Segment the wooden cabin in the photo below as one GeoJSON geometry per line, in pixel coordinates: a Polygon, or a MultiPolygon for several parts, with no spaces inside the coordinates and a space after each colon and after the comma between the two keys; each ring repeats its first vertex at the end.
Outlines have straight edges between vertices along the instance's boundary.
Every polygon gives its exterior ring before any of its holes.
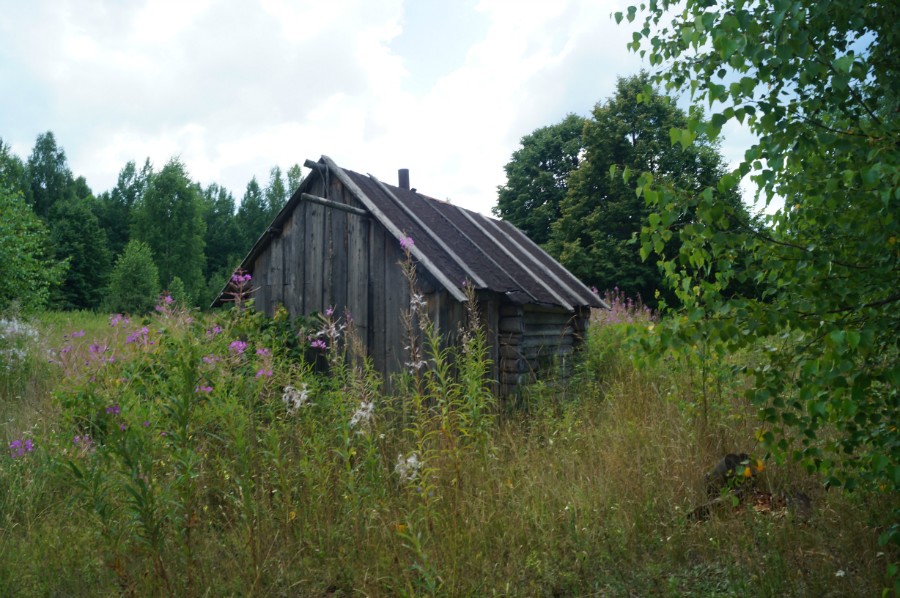
{"type": "Polygon", "coordinates": [[[325,155],[318,162],[306,161],[309,173],[240,266],[253,275],[255,307],[271,315],[280,303],[293,317],[334,308],[337,314],[348,310],[375,366],[387,380],[404,366],[406,341],[400,314],[409,307],[410,294],[399,263],[406,258],[399,241],[412,238],[410,252],[416,264],[418,283],[432,321],[446,338],[453,338],[465,318],[465,284],[473,284],[491,349],[492,373],[500,396],[515,393],[522,384],[570,359],[582,342],[591,307],[605,307],[601,299],[513,225],[437,200],[409,188],[409,172],[401,169],[399,186],[388,185],[375,177],[343,169],[325,155]]]}

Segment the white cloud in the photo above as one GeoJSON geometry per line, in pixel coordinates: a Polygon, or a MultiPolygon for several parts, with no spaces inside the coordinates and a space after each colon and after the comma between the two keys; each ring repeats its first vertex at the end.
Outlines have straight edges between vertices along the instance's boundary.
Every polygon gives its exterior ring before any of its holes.
{"type": "Polygon", "coordinates": [[[496,187],[505,182],[503,167],[524,134],[560,120],[569,112],[587,114],[596,102],[613,93],[616,76],[636,73],[641,63],[624,48],[631,34],[609,17],[620,5],[589,0],[545,1],[480,0],[457,3],[454,24],[471,23],[455,37],[442,30],[448,7],[419,0],[413,12],[400,0],[334,0],[327,3],[306,1],[150,0],[140,3],[35,0],[18,4],[1,14],[0,85],[25,88],[31,96],[0,95],[0,135],[15,148],[30,147],[38,133],[51,129],[66,150],[73,172],[84,175],[96,192],[111,188],[126,161],[149,158],[158,167],[177,154],[197,181],[224,184],[239,198],[252,175],[264,182],[272,165],[285,167],[326,153],[346,168],[368,172],[394,183],[397,168],[410,167],[412,184],[424,192],[486,213],[496,201],[496,187]],[[468,50],[448,43],[447,38],[468,43],[468,50]],[[429,69],[422,56],[434,58],[429,69]]]}

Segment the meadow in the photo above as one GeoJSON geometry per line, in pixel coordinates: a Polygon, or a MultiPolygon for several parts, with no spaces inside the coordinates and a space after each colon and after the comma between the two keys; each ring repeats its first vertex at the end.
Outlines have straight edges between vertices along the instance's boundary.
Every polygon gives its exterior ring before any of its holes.
{"type": "Polygon", "coordinates": [[[755,357],[751,351],[716,362],[699,354],[648,359],[628,337],[635,328],[654,326],[654,315],[615,295],[612,312],[594,320],[571,380],[541,380],[516,400],[497,401],[491,392],[484,343],[475,312],[458,348],[446,348],[429,333],[427,318],[412,319],[428,359],[386,388],[358,353],[351,320],[334,312],[296,324],[283,313],[270,320],[241,305],[213,314],[192,313],[163,297],[154,314],[141,318],[80,312],[7,315],[0,323],[0,441],[0,596],[352,596],[647,596],[875,596],[894,586],[888,571],[900,558],[895,548],[877,542],[899,500],[891,494],[861,488],[852,493],[825,489],[820,478],[790,463],[777,463],[758,451],[756,409],[745,400],[740,364],[755,357]],[[709,501],[705,473],[727,452],[747,452],[764,464],[740,498],[727,492],[700,518],[696,508],[709,501]],[[809,499],[803,509],[792,506],[790,498],[801,495],[809,499]]]}

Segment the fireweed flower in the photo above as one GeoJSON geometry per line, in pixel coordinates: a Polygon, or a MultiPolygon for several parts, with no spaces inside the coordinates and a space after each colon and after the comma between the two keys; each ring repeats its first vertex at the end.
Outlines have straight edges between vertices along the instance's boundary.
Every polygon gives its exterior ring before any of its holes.
{"type": "Polygon", "coordinates": [[[330,306],[324,310],[324,315],[327,317],[331,317],[334,313],[334,307],[330,306]]]}
{"type": "Polygon", "coordinates": [[[211,354],[206,356],[202,357],[202,361],[207,364],[213,364],[221,360],[220,359],[219,357],[213,354],[211,354]]]}
{"type": "Polygon", "coordinates": [[[202,385],[195,388],[195,392],[200,393],[211,393],[213,389],[211,386],[206,385],[202,385]]]}
{"type": "Polygon", "coordinates": [[[419,293],[412,294],[410,301],[410,309],[412,313],[418,313],[421,308],[425,307],[426,303],[423,295],[419,293]]]}
{"type": "Polygon", "coordinates": [[[327,350],[327,344],[323,339],[317,338],[311,342],[310,345],[313,349],[322,350],[327,350]]]}
{"type": "Polygon", "coordinates": [[[259,370],[258,370],[256,374],[256,378],[267,377],[271,377],[273,374],[273,370],[264,368],[259,370]]]}
{"type": "Polygon", "coordinates": [[[414,244],[412,237],[408,236],[400,240],[400,245],[401,249],[409,251],[414,244]]]}
{"type": "Polygon", "coordinates": [[[84,330],[81,330],[70,333],[72,338],[78,338],[83,337],[85,336],[85,332],[84,330]]]}
{"type": "Polygon", "coordinates": [[[248,346],[246,342],[240,340],[236,340],[229,344],[229,349],[234,353],[238,355],[243,354],[247,347],[248,346]]]}
{"type": "Polygon", "coordinates": [[[303,407],[311,405],[309,401],[307,384],[304,382],[299,390],[291,386],[285,386],[282,399],[287,409],[288,415],[294,415],[303,407]]]}
{"type": "Polygon", "coordinates": [[[402,483],[414,482],[418,477],[423,463],[418,458],[417,453],[411,453],[408,457],[404,458],[402,454],[398,454],[397,461],[394,471],[398,474],[402,483]]]}
{"type": "Polygon", "coordinates": [[[363,433],[364,430],[368,430],[372,423],[374,415],[374,406],[373,402],[367,401],[361,401],[360,406],[352,416],[349,422],[349,426],[352,428],[359,428],[358,433],[363,433]]]}
{"type": "Polygon", "coordinates": [[[93,441],[89,435],[86,434],[81,436],[77,435],[73,438],[73,443],[75,446],[75,448],[82,452],[89,452],[94,449],[94,445],[93,441]]]}
{"type": "Polygon", "coordinates": [[[212,338],[216,336],[222,332],[222,328],[217,325],[212,328],[213,329],[209,329],[206,331],[206,335],[210,338],[212,338]]]}
{"type": "Polygon", "coordinates": [[[145,343],[148,339],[149,330],[147,327],[143,327],[138,331],[136,331],[130,334],[126,337],[126,343],[128,344],[136,342],[145,343]]]}
{"type": "Polygon", "coordinates": [[[8,446],[10,451],[10,455],[13,459],[22,457],[27,453],[33,452],[34,448],[33,442],[29,437],[24,439],[16,439],[10,442],[8,446]]]}
{"type": "Polygon", "coordinates": [[[115,327],[120,324],[129,325],[129,319],[125,316],[121,314],[115,314],[110,317],[109,322],[110,327],[115,327]]]}
{"type": "Polygon", "coordinates": [[[118,415],[120,414],[120,408],[118,404],[116,403],[106,408],[106,410],[105,410],[107,414],[118,415]]]}
{"type": "Polygon", "coordinates": [[[271,353],[270,349],[266,348],[260,348],[256,350],[256,354],[265,357],[267,357],[271,355],[271,353]]]}

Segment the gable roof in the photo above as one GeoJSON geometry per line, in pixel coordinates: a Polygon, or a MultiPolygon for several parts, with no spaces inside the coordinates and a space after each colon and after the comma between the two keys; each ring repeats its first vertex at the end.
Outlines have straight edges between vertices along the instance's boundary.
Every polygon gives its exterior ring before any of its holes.
{"type": "Polygon", "coordinates": [[[504,294],[516,303],[560,306],[572,311],[576,307],[607,307],[599,297],[517,228],[507,222],[494,219],[411,190],[383,183],[375,177],[343,169],[325,155],[317,162],[305,162],[313,171],[303,182],[242,262],[241,267],[246,269],[271,240],[270,231],[277,230],[299,202],[315,176],[322,176],[326,170],[348,188],[368,213],[389,231],[399,241],[407,237],[414,239],[410,250],[418,264],[460,301],[465,301],[464,284],[472,283],[476,290],[487,290],[504,294]]]}

